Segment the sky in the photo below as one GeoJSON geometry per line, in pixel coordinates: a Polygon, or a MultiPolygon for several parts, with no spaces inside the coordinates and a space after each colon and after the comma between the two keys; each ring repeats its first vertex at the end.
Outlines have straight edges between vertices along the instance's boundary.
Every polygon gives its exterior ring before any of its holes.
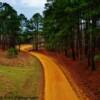
{"type": "Polygon", "coordinates": [[[44,5],[46,2],[46,0],[0,0],[0,2],[5,2],[9,4],[16,10],[17,10],[18,14],[23,13],[28,19],[31,18],[34,13],[38,13],[37,12],[42,14],[42,13],[44,9],[44,5]]]}

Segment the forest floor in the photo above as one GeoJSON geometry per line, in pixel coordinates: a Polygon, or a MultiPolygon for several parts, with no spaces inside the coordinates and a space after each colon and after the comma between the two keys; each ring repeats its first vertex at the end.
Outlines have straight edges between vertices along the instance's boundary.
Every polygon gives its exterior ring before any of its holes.
{"type": "Polygon", "coordinates": [[[97,70],[92,72],[88,66],[87,68],[87,62],[85,61],[80,61],[78,60],[74,61],[70,58],[65,57],[64,54],[63,54],[52,52],[41,51],[41,52],[50,57],[51,57],[51,59],[55,60],[58,65],[60,65],[60,66],[63,71],[65,75],[69,80],[73,87],[80,96],[80,94],[84,94],[84,96],[86,96],[90,98],[90,100],[100,100],[100,66],[99,66],[100,64],[97,64],[97,70]],[[78,85],[79,89],[78,91],[77,87],[78,85]],[[75,83],[77,84],[72,84],[75,83]],[[69,71],[69,75],[68,73],[69,71]]]}
{"type": "Polygon", "coordinates": [[[41,81],[41,75],[43,74],[42,71],[41,63],[33,56],[27,54],[23,52],[22,52],[17,56],[19,57],[8,59],[6,53],[7,55],[7,53],[1,50],[0,51],[0,98],[4,98],[1,100],[16,100],[14,99],[19,100],[21,97],[22,99],[20,100],[26,99],[24,98],[29,98],[33,100],[33,99],[35,100],[39,100],[39,96],[41,95],[40,93],[41,83],[42,79],[41,81]]]}

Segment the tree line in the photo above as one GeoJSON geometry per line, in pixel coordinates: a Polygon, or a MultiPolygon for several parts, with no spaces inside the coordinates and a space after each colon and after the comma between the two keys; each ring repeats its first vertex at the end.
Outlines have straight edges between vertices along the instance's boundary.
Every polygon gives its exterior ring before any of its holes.
{"type": "Polygon", "coordinates": [[[59,0],[48,0],[46,4],[45,3],[44,20],[44,24],[43,31],[44,29],[45,47],[49,50],[51,50],[60,52],[64,52],[67,57],[70,53],[68,52],[71,52],[71,57],[72,55],[73,60],[86,58],[88,62],[88,66],[91,66],[91,70],[95,70],[96,68],[95,63],[95,59],[97,54],[97,50],[98,52],[100,48],[99,42],[100,38],[100,5],[99,7],[100,1],[98,0],[59,0]]]}
{"type": "Polygon", "coordinates": [[[100,29],[100,9],[99,5],[100,1],[98,0],[93,0],[89,1],[85,0],[48,0],[46,4],[45,5],[45,9],[43,13],[44,15],[43,17],[38,13],[35,14],[29,19],[23,14],[18,15],[16,10],[8,4],[6,3],[0,3],[0,48],[4,50],[8,50],[10,48],[16,48],[16,45],[19,45],[19,48],[21,43],[30,43],[33,45],[33,49],[38,50],[39,48],[39,43],[41,38],[41,34],[42,34],[44,39],[45,39],[45,47],[47,50],[51,50],[55,51],[62,52],[67,56],[72,56],[73,60],[80,59],[87,59],[88,65],[89,66],[91,66],[91,69],[94,70],[96,69],[95,62],[95,58],[96,60],[100,47],[99,43],[100,37],[100,33],[99,35],[100,29]]]}
{"type": "Polygon", "coordinates": [[[42,16],[38,13],[33,14],[32,18],[29,19],[23,14],[18,15],[16,10],[10,5],[8,3],[4,3],[0,2],[0,49],[7,50],[11,48],[12,48],[16,49],[16,45],[19,45],[20,47],[20,44],[25,43],[30,43],[34,45],[35,45],[34,48],[35,49],[37,50],[38,48],[38,34],[40,33],[41,29],[40,30],[41,26],[40,28],[42,21],[42,16]]]}

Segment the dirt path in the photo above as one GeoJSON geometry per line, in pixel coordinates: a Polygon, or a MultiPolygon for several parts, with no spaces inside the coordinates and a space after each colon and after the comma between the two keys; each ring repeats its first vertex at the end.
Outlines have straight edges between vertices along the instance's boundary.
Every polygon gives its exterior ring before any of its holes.
{"type": "Polygon", "coordinates": [[[76,94],[72,88],[68,81],[61,70],[59,68],[56,63],[51,60],[51,59],[46,56],[42,54],[31,52],[31,54],[35,55],[41,62],[43,64],[45,75],[45,94],[44,99],[47,100],[79,100],[78,96],[76,94]]]}
{"type": "MultiPolygon", "coordinates": [[[[70,83],[65,76],[63,72],[59,67],[60,66],[56,64],[54,60],[47,56],[43,54],[32,52],[30,54],[35,56],[39,59],[43,66],[45,79],[45,83],[44,94],[44,100],[81,100],[78,96],[77,94],[73,89],[70,83]]],[[[26,49],[28,47],[27,45],[26,49]]],[[[25,50],[25,47],[24,48],[25,50]]]]}

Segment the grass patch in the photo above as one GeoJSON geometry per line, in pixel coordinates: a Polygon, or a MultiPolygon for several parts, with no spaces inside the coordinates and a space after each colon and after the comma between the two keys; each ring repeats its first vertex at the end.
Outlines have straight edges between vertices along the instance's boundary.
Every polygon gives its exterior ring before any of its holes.
{"type": "Polygon", "coordinates": [[[34,57],[30,57],[32,56],[26,58],[26,62],[20,64],[20,63],[14,66],[0,65],[0,96],[20,96],[25,97],[23,96],[28,97],[38,97],[39,95],[39,84],[41,77],[41,65],[38,60],[34,57]]]}

